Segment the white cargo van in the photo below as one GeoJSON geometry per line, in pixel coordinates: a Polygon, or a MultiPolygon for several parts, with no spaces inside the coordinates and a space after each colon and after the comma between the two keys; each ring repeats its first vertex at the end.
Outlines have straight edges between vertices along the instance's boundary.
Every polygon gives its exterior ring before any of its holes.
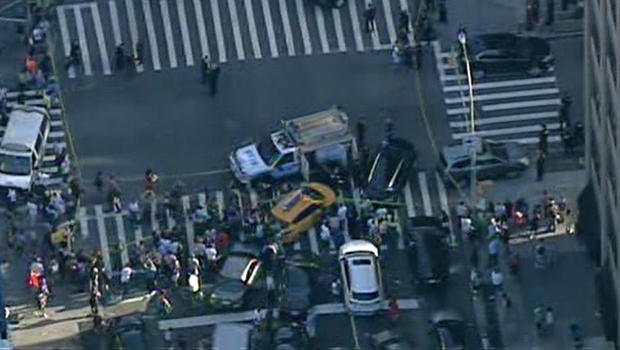
{"type": "Polygon", "coordinates": [[[0,187],[9,187],[29,191],[37,175],[39,166],[42,160],[45,147],[50,130],[50,116],[44,108],[29,106],[16,106],[9,116],[9,121],[0,144],[0,187]]]}

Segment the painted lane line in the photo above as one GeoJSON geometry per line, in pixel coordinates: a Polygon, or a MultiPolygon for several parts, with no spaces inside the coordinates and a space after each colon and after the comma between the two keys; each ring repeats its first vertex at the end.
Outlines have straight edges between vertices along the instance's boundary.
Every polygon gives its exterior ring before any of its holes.
{"type": "MultiPolygon", "coordinates": [[[[525,114],[521,114],[504,116],[484,118],[479,118],[475,121],[477,126],[481,126],[495,124],[522,121],[537,120],[544,119],[559,118],[559,111],[550,111],[548,112],[544,112],[525,114]]],[[[461,128],[468,127],[471,123],[468,121],[454,121],[449,123],[450,127],[455,128],[461,128]]]]}
{"type": "Polygon", "coordinates": [[[89,234],[87,216],[85,207],[80,207],[78,210],[78,215],[77,215],[80,226],[80,230],[82,238],[85,239],[87,238],[89,234]]]}
{"type": "Polygon", "coordinates": [[[77,29],[78,39],[81,53],[82,57],[82,67],[83,65],[85,75],[89,76],[93,74],[92,69],[85,30],[84,23],[80,7],[73,7],[77,29]]]}
{"type": "Polygon", "coordinates": [[[150,214],[151,226],[154,232],[155,231],[159,231],[159,222],[157,216],[157,208],[158,210],[157,202],[153,199],[150,203],[150,214]]]}
{"type": "Polygon", "coordinates": [[[199,36],[202,56],[201,58],[205,56],[210,56],[210,52],[204,19],[204,14],[201,2],[201,0],[193,0],[194,9],[194,13],[196,18],[196,22],[199,36]]]}
{"type": "Polygon", "coordinates": [[[167,0],[160,0],[160,7],[164,30],[165,35],[170,66],[172,68],[177,68],[178,66],[174,41],[175,41],[173,36],[168,4],[167,0]]]}
{"type": "Polygon", "coordinates": [[[48,133],[48,138],[64,138],[65,136],[65,132],[63,131],[52,131],[48,133]]]}
{"type": "Polygon", "coordinates": [[[182,201],[182,208],[184,213],[185,221],[186,236],[188,251],[190,252],[194,252],[194,244],[195,236],[194,227],[191,214],[190,199],[188,195],[184,195],[181,199],[182,201]]]}
{"type": "Polygon", "coordinates": [[[275,35],[269,2],[269,0],[262,0],[262,7],[265,24],[267,28],[268,40],[272,58],[276,58],[279,57],[276,38],[275,35]]]}
{"type": "Polygon", "coordinates": [[[356,1],[348,1],[348,7],[352,25],[356,46],[357,51],[364,52],[364,46],[361,28],[360,25],[357,8],[356,1]]]}
{"type": "MultiPolygon", "coordinates": [[[[523,133],[534,132],[538,132],[542,129],[540,125],[529,125],[526,126],[507,128],[487,130],[477,130],[476,134],[480,136],[498,136],[514,134],[523,133]]],[[[469,136],[471,133],[455,133],[451,135],[455,139],[462,139],[469,136]]],[[[559,129],[559,123],[553,123],[549,124],[546,124],[548,130],[555,130],[559,129]]]]}
{"type": "MultiPolygon", "coordinates": [[[[517,91],[505,92],[489,94],[478,95],[474,95],[474,101],[479,101],[477,102],[486,101],[504,99],[518,98],[538,96],[559,94],[560,92],[558,88],[550,88],[546,89],[541,89],[531,90],[517,91]]],[[[470,96],[465,96],[463,97],[449,98],[445,98],[445,104],[468,103],[470,102],[470,96]]]]}
{"type": "Polygon", "coordinates": [[[538,100],[518,102],[504,103],[500,104],[488,105],[483,106],[482,109],[484,111],[496,111],[501,110],[522,108],[537,107],[546,106],[561,105],[561,99],[546,99],[542,100],[538,100]]]}
{"type": "Polygon", "coordinates": [[[305,13],[304,4],[302,0],[296,0],[296,7],[298,18],[299,25],[301,30],[303,45],[304,43],[304,52],[306,56],[312,54],[312,48],[307,21],[305,13]]]}
{"type": "Polygon", "coordinates": [[[262,59],[262,54],[260,44],[260,39],[259,39],[255,20],[253,11],[252,0],[244,0],[246,15],[248,23],[249,31],[253,50],[254,58],[258,59],[262,59]]]}
{"type": "Polygon", "coordinates": [[[185,4],[185,0],[177,0],[176,3],[177,10],[183,43],[184,51],[185,58],[187,66],[194,66],[194,61],[193,54],[191,46],[191,41],[188,27],[187,22],[185,4]]]}
{"type": "MultiPolygon", "coordinates": [[[[478,90],[500,88],[512,87],[530,85],[554,83],[556,82],[556,76],[551,76],[549,77],[534,78],[524,79],[520,79],[506,80],[494,82],[490,82],[475,84],[473,85],[474,90],[478,90]]],[[[469,87],[466,85],[455,85],[451,86],[447,86],[443,88],[443,91],[446,92],[469,91],[469,87]]]]}
{"type": "Polygon", "coordinates": [[[218,213],[220,220],[223,220],[225,212],[224,195],[225,194],[221,191],[216,191],[216,200],[218,209],[218,213]]]}
{"type": "MultiPolygon", "coordinates": [[[[539,142],[539,138],[537,137],[526,137],[524,138],[506,139],[502,139],[503,141],[508,142],[517,142],[525,144],[538,144],[539,142]]],[[[550,143],[561,142],[562,140],[561,136],[557,135],[553,135],[555,136],[549,136],[548,138],[548,142],[550,143]]]]}
{"type": "Polygon", "coordinates": [[[65,13],[65,9],[69,7],[66,6],[58,6],[56,9],[57,13],[58,21],[62,39],[64,51],[65,53],[65,57],[69,57],[71,49],[71,41],[68,28],[67,21],[65,13]]]}
{"type": "Polygon", "coordinates": [[[129,261],[128,249],[125,231],[124,223],[122,214],[117,214],[114,216],[117,229],[117,233],[119,242],[119,246],[121,257],[121,263],[124,267],[129,261]]]}
{"type": "Polygon", "coordinates": [[[220,15],[218,3],[217,1],[209,1],[211,5],[213,24],[215,29],[216,39],[218,50],[219,58],[219,62],[223,63],[227,61],[227,57],[226,50],[224,42],[224,38],[220,15]]]}
{"type": "Polygon", "coordinates": [[[108,4],[113,32],[115,47],[122,43],[122,39],[119,21],[117,5],[115,0],[108,0],[108,4]]]}
{"type": "MultiPolygon", "coordinates": [[[[139,40],[139,36],[138,32],[135,12],[133,0],[125,0],[125,4],[127,15],[131,40],[134,56],[138,55],[137,54],[137,44],[139,40]]],[[[136,65],[136,69],[139,73],[144,71],[144,64],[141,65],[136,65]]],[[[116,45],[120,44],[119,41],[116,45]]],[[[144,45],[144,41],[142,44],[144,45]]]]}
{"type": "Polygon", "coordinates": [[[314,6],[316,23],[318,28],[322,51],[324,54],[329,53],[330,49],[326,31],[325,22],[321,6],[314,6]]]}
{"type": "Polygon", "coordinates": [[[157,71],[161,70],[161,64],[159,56],[159,50],[154,27],[152,12],[150,4],[150,0],[142,0],[143,13],[145,18],[145,22],[146,26],[148,39],[152,57],[153,65],[153,70],[157,71]]]}
{"type": "Polygon", "coordinates": [[[108,56],[107,49],[105,41],[101,19],[97,3],[91,3],[90,7],[92,14],[95,28],[95,32],[100,53],[102,62],[104,75],[111,75],[110,61],[108,56]]]}
{"type": "Polygon", "coordinates": [[[432,216],[433,214],[432,206],[429,191],[428,181],[427,180],[426,173],[422,172],[418,172],[418,179],[423,202],[424,212],[426,216],[432,216]]]}
{"type": "Polygon", "coordinates": [[[94,209],[95,209],[96,220],[100,243],[100,247],[102,255],[104,262],[104,266],[107,271],[110,272],[112,271],[109,248],[103,214],[103,209],[101,205],[95,205],[94,209]]]}
{"type": "Polygon", "coordinates": [[[236,7],[235,0],[228,0],[228,7],[231,20],[236,51],[238,60],[242,61],[245,60],[245,56],[243,40],[241,34],[238,15],[236,7]]]}
{"type": "Polygon", "coordinates": [[[279,5],[281,18],[285,36],[285,40],[287,47],[289,56],[295,56],[295,51],[293,37],[289,18],[288,13],[287,3],[286,5],[287,0],[279,0],[279,5]]]}
{"type": "Polygon", "coordinates": [[[316,231],[314,227],[311,227],[308,231],[308,237],[310,245],[311,251],[313,254],[318,255],[319,253],[319,246],[316,231]]]}
{"type": "Polygon", "coordinates": [[[408,218],[412,218],[416,216],[416,214],[415,207],[411,190],[410,183],[411,182],[407,181],[404,188],[403,189],[403,194],[404,194],[408,218]]]}
{"type": "Polygon", "coordinates": [[[344,36],[343,28],[342,24],[342,20],[339,9],[334,8],[332,11],[337,40],[338,46],[340,52],[346,52],[347,50],[345,41],[344,36]]]}
{"type": "Polygon", "coordinates": [[[388,32],[390,40],[390,43],[394,43],[397,39],[396,30],[394,23],[391,6],[390,3],[391,0],[382,0],[384,12],[387,28],[388,26],[388,32]]]}
{"type": "Polygon", "coordinates": [[[468,78],[463,74],[444,74],[440,76],[440,80],[443,82],[452,81],[460,81],[468,78]]]}

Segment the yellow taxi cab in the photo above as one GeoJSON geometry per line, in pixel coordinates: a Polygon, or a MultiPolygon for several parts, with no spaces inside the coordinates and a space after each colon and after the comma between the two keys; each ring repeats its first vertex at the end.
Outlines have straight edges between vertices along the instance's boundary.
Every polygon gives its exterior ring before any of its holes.
{"type": "Polygon", "coordinates": [[[332,189],[323,184],[313,182],[301,186],[300,188],[285,195],[276,206],[272,208],[271,212],[274,217],[288,224],[288,226],[283,237],[283,243],[288,244],[297,240],[300,234],[307,231],[321,220],[324,210],[336,202],[336,195],[332,189]]]}

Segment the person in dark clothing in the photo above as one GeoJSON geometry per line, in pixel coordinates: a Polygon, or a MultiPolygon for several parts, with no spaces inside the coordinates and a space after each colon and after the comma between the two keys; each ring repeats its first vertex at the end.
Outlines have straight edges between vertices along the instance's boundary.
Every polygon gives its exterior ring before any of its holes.
{"type": "Polygon", "coordinates": [[[375,27],[376,9],[374,5],[375,4],[369,3],[365,11],[364,10],[365,28],[366,32],[371,32],[375,30],[375,27]]]}
{"type": "Polygon", "coordinates": [[[567,130],[570,126],[570,107],[572,103],[572,99],[568,96],[564,96],[561,101],[561,105],[559,114],[560,134],[563,134],[565,130],[567,130]]]}
{"type": "Polygon", "coordinates": [[[439,5],[439,9],[438,7],[439,13],[439,22],[442,23],[447,23],[447,11],[446,0],[440,0],[439,5]]]}
{"type": "Polygon", "coordinates": [[[410,21],[410,17],[407,11],[406,10],[402,10],[399,15],[398,24],[398,30],[401,31],[405,31],[408,35],[410,32],[409,25],[410,21]]]}
{"type": "Polygon", "coordinates": [[[100,171],[98,171],[95,178],[94,182],[94,186],[96,187],[98,193],[101,193],[103,189],[104,180],[103,173],[100,171]]]}
{"type": "Polygon", "coordinates": [[[547,154],[548,146],[548,140],[549,132],[546,125],[542,124],[541,126],[541,130],[539,134],[539,142],[538,147],[539,145],[539,151],[545,155],[547,154]]]}
{"type": "Polygon", "coordinates": [[[470,255],[470,261],[472,268],[477,269],[479,265],[479,255],[478,248],[474,245],[472,248],[470,255]]]}
{"type": "Polygon", "coordinates": [[[546,17],[545,25],[549,26],[553,25],[554,21],[554,15],[555,7],[554,0],[547,0],[546,17]]]}
{"type": "Polygon", "coordinates": [[[115,54],[115,64],[116,68],[120,71],[124,70],[126,57],[125,48],[123,43],[121,43],[116,47],[115,54]]]}
{"type": "Polygon", "coordinates": [[[541,151],[536,162],[536,165],[537,177],[536,181],[540,182],[543,178],[545,169],[544,168],[545,158],[545,154],[541,151]]]}
{"type": "Polygon", "coordinates": [[[210,89],[210,95],[212,96],[216,95],[217,91],[218,82],[220,70],[220,67],[216,65],[213,65],[211,70],[210,77],[209,85],[210,89]]]}
{"type": "Polygon", "coordinates": [[[135,55],[135,59],[136,65],[141,65],[143,64],[144,54],[144,46],[142,41],[138,41],[136,44],[135,55]]]}
{"type": "Polygon", "coordinates": [[[423,60],[423,55],[422,48],[420,44],[421,43],[416,43],[414,47],[413,48],[415,56],[415,60],[416,68],[419,72],[422,68],[423,60]]]}
{"type": "Polygon", "coordinates": [[[365,138],[367,126],[366,123],[365,118],[362,118],[361,120],[357,122],[356,126],[357,136],[357,140],[360,146],[364,145],[366,140],[365,138]]]}

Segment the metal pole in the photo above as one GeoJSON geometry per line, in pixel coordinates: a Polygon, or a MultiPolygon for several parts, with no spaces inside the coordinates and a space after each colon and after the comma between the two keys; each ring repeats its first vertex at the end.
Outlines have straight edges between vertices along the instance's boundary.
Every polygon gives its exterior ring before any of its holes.
{"type": "MultiPolygon", "coordinates": [[[[469,107],[470,113],[470,130],[473,142],[473,136],[475,136],[475,116],[474,93],[470,61],[466,45],[466,36],[464,32],[459,32],[458,38],[462,48],[466,66],[470,105],[469,107]]],[[[471,170],[470,183],[470,195],[471,205],[473,209],[476,205],[477,187],[476,158],[477,154],[476,149],[473,145],[470,149],[471,155],[471,162],[470,166],[471,170]]]]}

